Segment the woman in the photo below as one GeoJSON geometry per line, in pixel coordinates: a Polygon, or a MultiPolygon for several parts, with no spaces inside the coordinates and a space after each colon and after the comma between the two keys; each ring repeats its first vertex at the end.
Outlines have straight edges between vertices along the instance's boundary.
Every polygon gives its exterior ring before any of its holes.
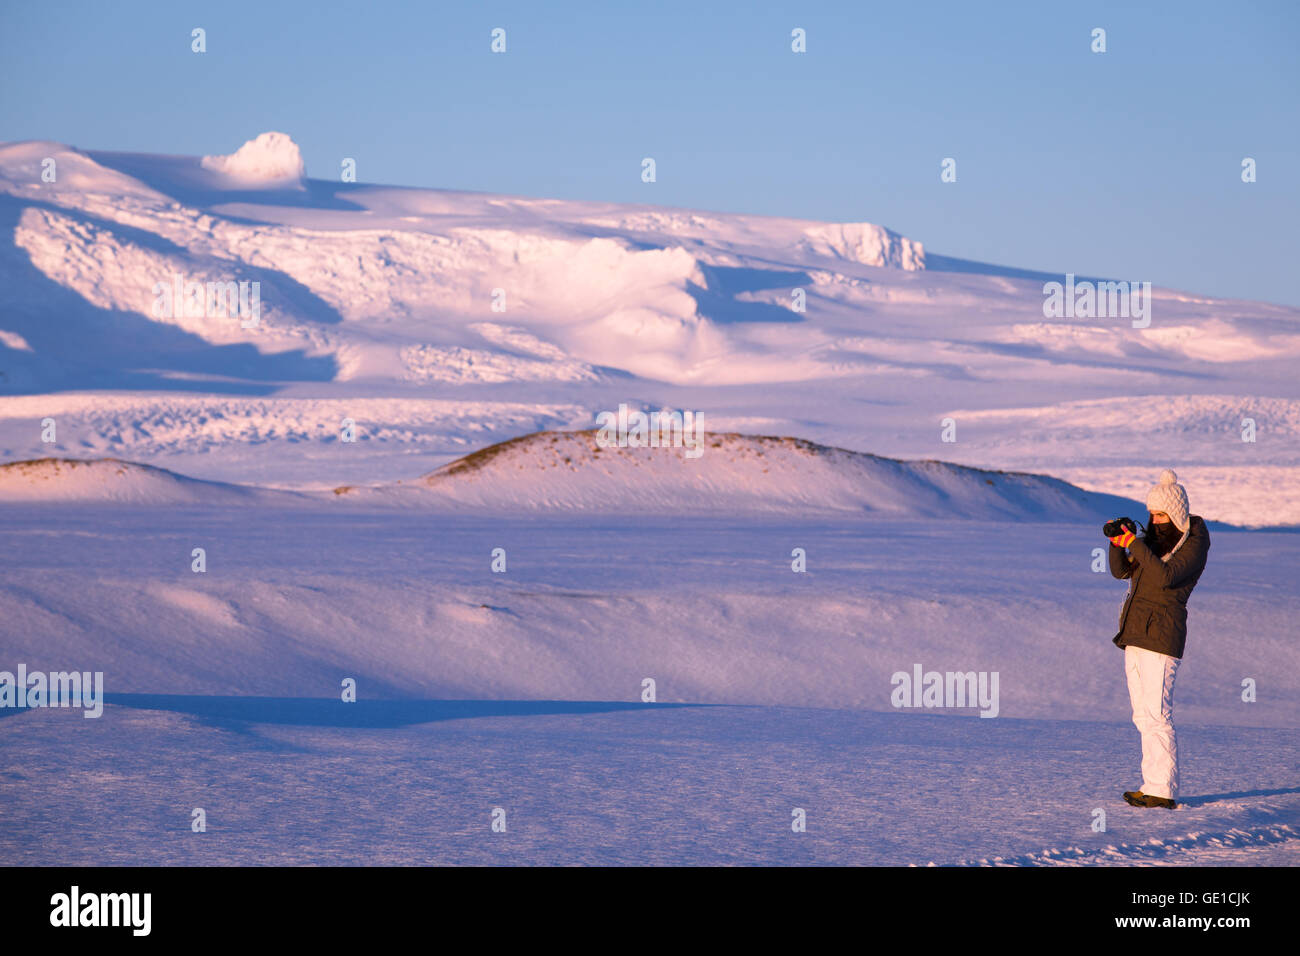
{"type": "Polygon", "coordinates": [[[1178,774],[1172,698],[1175,675],[1183,654],[1186,640],[1187,600],[1205,567],[1210,539],[1203,519],[1189,514],[1188,495],[1172,470],[1165,470],[1146,498],[1150,519],[1143,539],[1127,529],[1110,539],[1109,564],[1112,576],[1130,581],[1114,643],[1125,650],[1125,665],[1134,722],[1141,734],[1143,783],[1139,790],[1124,792],[1124,799],[1133,806],[1176,808],[1178,774]]]}

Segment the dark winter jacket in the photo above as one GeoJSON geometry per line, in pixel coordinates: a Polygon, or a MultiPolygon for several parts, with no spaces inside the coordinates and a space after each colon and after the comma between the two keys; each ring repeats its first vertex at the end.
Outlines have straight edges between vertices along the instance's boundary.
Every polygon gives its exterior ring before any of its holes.
{"type": "Polygon", "coordinates": [[[1112,544],[1109,550],[1109,565],[1113,577],[1130,580],[1129,591],[1121,610],[1119,631],[1112,640],[1119,647],[1136,646],[1178,658],[1183,656],[1186,639],[1187,600],[1205,567],[1210,543],[1208,531],[1202,518],[1192,514],[1186,538],[1162,562],[1139,537],[1129,545],[1129,552],[1112,544]]]}

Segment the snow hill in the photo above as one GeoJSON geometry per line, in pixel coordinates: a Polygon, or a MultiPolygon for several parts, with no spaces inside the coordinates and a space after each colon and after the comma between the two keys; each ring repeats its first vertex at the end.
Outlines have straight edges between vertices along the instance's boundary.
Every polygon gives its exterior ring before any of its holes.
{"type": "Polygon", "coordinates": [[[572,432],[542,432],[499,443],[448,464],[415,482],[368,489],[342,487],[335,494],[366,500],[412,501],[414,490],[431,492],[436,500],[476,510],[643,513],[806,512],[843,511],[876,513],[880,516],[1063,521],[1091,520],[1102,514],[1139,513],[1140,505],[1119,497],[1090,493],[1047,476],[979,470],[937,461],[902,461],[830,447],[788,437],[706,434],[701,455],[692,459],[684,448],[600,447],[595,430],[572,432]]]}
{"type": "Polygon", "coordinates": [[[89,460],[47,458],[0,465],[0,502],[38,503],[43,502],[96,502],[137,505],[196,505],[241,506],[260,502],[282,504],[299,497],[291,493],[266,491],[217,482],[198,480],[155,467],[110,458],[89,460]]]}
{"type": "Polygon", "coordinates": [[[1141,511],[1136,501],[1088,492],[1048,476],[979,470],[937,461],[899,461],[788,438],[728,434],[706,435],[705,452],[693,460],[680,448],[601,448],[594,432],[540,432],[483,448],[416,480],[367,487],[339,486],[330,493],[296,493],[192,479],[163,469],[112,459],[45,459],[0,465],[0,502],[92,502],[171,505],[288,505],[319,501],[366,505],[391,505],[475,512],[764,513],[855,512],[889,517],[1072,522],[1141,511]]]}

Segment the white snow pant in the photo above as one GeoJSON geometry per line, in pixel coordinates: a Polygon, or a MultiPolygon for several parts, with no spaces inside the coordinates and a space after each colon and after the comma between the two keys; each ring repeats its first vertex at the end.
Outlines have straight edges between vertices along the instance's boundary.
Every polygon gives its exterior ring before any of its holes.
{"type": "Polygon", "coordinates": [[[1125,666],[1134,722],[1141,735],[1142,756],[1141,767],[1143,779],[1141,792],[1148,795],[1171,799],[1177,798],[1178,782],[1176,740],[1173,722],[1173,682],[1181,659],[1128,644],[1125,648],[1125,666]]]}

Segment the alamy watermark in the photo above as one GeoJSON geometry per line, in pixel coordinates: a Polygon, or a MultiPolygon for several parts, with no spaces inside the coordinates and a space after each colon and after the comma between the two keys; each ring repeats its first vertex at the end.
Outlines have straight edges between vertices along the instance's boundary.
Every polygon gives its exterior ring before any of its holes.
{"type": "Polygon", "coordinates": [[[892,690],[890,700],[894,708],[980,707],[980,717],[996,717],[999,712],[999,672],[924,672],[921,664],[915,663],[911,673],[900,671],[891,676],[892,690]]]}
{"type": "Polygon", "coordinates": [[[698,458],[703,453],[704,432],[701,412],[664,410],[646,413],[638,410],[629,410],[628,404],[620,404],[618,412],[602,411],[595,417],[599,427],[596,438],[597,444],[600,448],[623,447],[683,447],[687,458],[698,458]]]}
{"type": "Polygon", "coordinates": [[[1151,282],[1107,281],[1096,283],[1086,280],[1076,282],[1073,274],[1067,274],[1065,283],[1050,281],[1043,285],[1044,297],[1043,312],[1044,318],[1132,318],[1133,328],[1147,328],[1151,320],[1151,282]]]}
{"type": "Polygon", "coordinates": [[[152,290],[155,298],[152,311],[155,318],[173,318],[181,316],[192,318],[228,318],[239,317],[241,328],[256,328],[260,322],[261,305],[260,280],[251,280],[204,282],[188,279],[180,274],[174,274],[170,283],[156,282],[152,290]]]}
{"type": "Polygon", "coordinates": [[[83,716],[87,718],[99,718],[103,711],[103,672],[28,672],[25,664],[19,663],[16,673],[0,670],[0,708],[79,707],[86,709],[83,716]]]}
{"type": "Polygon", "coordinates": [[[151,929],[151,892],[105,893],[82,892],[78,885],[72,885],[68,893],[56,893],[51,898],[50,925],[56,927],[129,927],[135,937],[149,936],[151,929]]]}

